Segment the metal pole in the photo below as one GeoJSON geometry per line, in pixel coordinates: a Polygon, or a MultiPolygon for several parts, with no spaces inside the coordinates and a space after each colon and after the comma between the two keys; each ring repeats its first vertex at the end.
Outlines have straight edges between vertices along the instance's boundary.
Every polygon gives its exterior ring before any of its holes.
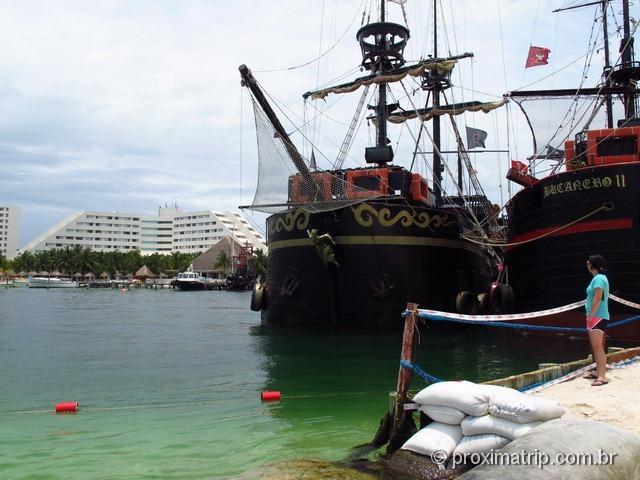
{"type": "MultiPolygon", "coordinates": [[[[629,0],[623,0],[623,29],[624,35],[622,41],[623,49],[621,59],[621,64],[630,67],[633,59],[633,40],[630,36],[630,27],[629,4],[629,0]]],[[[630,119],[635,118],[636,115],[635,104],[636,93],[627,93],[624,95],[625,111],[625,118],[630,119]]],[[[625,87],[630,88],[633,86],[633,80],[627,79],[625,87]]]]}
{"type": "MultiPolygon", "coordinates": [[[[439,150],[441,145],[440,124],[440,120],[439,116],[434,116],[432,128],[433,132],[432,131],[434,145],[437,151],[434,151],[433,162],[433,188],[436,201],[436,204],[440,204],[442,192],[441,190],[442,174],[441,156],[439,150]]],[[[438,78],[435,76],[435,82],[433,92],[433,109],[436,110],[440,107],[439,88],[440,87],[438,78]]],[[[437,47],[437,0],[434,0],[434,58],[438,58],[437,47]]]]}
{"type": "MultiPolygon", "coordinates": [[[[387,144],[387,87],[386,83],[381,83],[379,86],[379,96],[377,110],[378,123],[377,140],[376,145],[379,147],[385,147],[387,144]]],[[[385,22],[385,0],[381,0],[381,22],[385,22]]],[[[378,68],[378,73],[382,73],[383,69],[383,58],[380,56],[378,68]]],[[[380,35],[379,41],[381,45],[380,47],[384,48],[385,36],[380,35]]]]}
{"type": "MultiPolygon", "coordinates": [[[[603,26],[605,57],[605,62],[604,71],[608,77],[610,70],[610,57],[608,35],[607,8],[608,0],[603,0],[602,4],[603,26]]],[[[606,95],[606,102],[607,124],[607,128],[613,128],[613,119],[612,100],[610,95],[606,95]]],[[[609,86],[609,80],[605,78],[605,86],[609,86]]]]}

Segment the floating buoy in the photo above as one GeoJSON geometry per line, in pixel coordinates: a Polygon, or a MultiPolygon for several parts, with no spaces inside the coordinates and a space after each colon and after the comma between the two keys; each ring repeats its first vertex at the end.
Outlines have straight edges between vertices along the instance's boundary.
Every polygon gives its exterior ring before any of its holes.
{"type": "Polygon", "coordinates": [[[77,402],[60,402],[55,405],[55,412],[58,413],[75,413],[78,411],[79,403],[77,402]]]}
{"type": "Polygon", "coordinates": [[[263,391],[261,394],[261,398],[263,402],[270,401],[277,401],[281,399],[281,393],[278,391],[263,391]]]}
{"type": "Polygon", "coordinates": [[[120,291],[121,293],[125,293],[127,292],[127,288],[121,288],[120,291]]]}

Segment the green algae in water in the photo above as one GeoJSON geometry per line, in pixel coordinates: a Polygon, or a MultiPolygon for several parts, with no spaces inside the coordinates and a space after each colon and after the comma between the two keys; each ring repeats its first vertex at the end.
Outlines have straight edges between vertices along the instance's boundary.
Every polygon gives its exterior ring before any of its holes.
{"type": "MultiPolygon", "coordinates": [[[[260,315],[248,310],[250,293],[216,292],[135,291],[69,289],[59,290],[8,289],[0,292],[0,426],[0,478],[94,479],[135,478],[172,479],[230,478],[271,463],[304,458],[333,463],[348,457],[352,447],[371,440],[388,405],[388,392],[395,389],[402,333],[330,333],[260,329],[260,315]],[[50,414],[58,401],[80,401],[81,411],[75,415],[50,414]],[[261,390],[276,390],[282,393],[281,402],[264,404],[259,399],[261,390]]],[[[428,372],[445,379],[485,380],[533,369],[542,361],[562,361],[586,356],[586,343],[546,339],[542,342],[500,334],[480,334],[477,329],[461,328],[450,331],[422,327],[416,361],[428,372]]]]}

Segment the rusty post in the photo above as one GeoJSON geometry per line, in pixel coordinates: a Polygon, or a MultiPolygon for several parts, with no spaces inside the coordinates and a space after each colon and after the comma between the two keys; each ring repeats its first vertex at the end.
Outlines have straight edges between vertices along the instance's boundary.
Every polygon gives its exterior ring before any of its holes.
{"type": "MultiPolygon", "coordinates": [[[[401,366],[399,370],[394,411],[388,451],[392,452],[399,448],[399,442],[403,436],[401,430],[405,422],[406,415],[403,408],[406,401],[408,388],[411,377],[411,370],[401,366]]],[[[413,363],[414,355],[414,343],[418,304],[408,302],[407,307],[408,314],[405,319],[401,356],[401,360],[413,363]]]]}

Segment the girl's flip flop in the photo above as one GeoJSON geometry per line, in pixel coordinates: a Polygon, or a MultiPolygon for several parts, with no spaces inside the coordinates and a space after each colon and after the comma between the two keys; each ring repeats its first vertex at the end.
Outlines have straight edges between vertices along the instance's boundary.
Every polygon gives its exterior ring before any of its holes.
{"type": "Polygon", "coordinates": [[[608,380],[596,379],[592,384],[591,382],[591,386],[601,386],[605,385],[609,383],[608,380]]]}

